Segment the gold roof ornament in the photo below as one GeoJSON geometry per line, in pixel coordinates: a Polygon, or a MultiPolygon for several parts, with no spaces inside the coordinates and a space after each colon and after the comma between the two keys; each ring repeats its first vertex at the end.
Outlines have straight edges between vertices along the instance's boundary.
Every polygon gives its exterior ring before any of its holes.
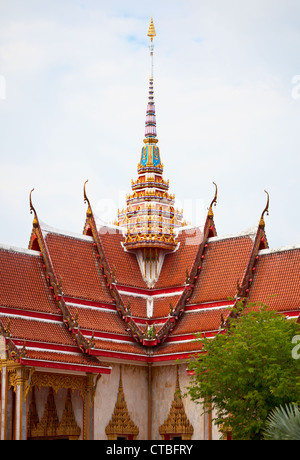
{"type": "Polygon", "coordinates": [[[30,201],[30,213],[34,213],[33,227],[36,228],[37,228],[39,224],[38,225],[38,220],[36,211],[32,203],[32,198],[31,198],[33,190],[34,192],[34,187],[30,192],[29,203],[30,201]]]}
{"type": "Polygon", "coordinates": [[[35,438],[41,437],[45,438],[46,437],[55,437],[57,430],[59,426],[59,421],[56,407],[54,397],[53,388],[49,387],[46,405],[44,411],[41,421],[36,425],[36,427],[31,430],[31,436],[35,438]]]}
{"type": "Polygon", "coordinates": [[[84,184],[84,203],[87,203],[88,205],[87,214],[86,212],[87,217],[91,217],[92,216],[92,212],[90,203],[88,198],[86,194],[86,184],[88,181],[87,179],[84,184]]]}
{"type": "Polygon", "coordinates": [[[81,433],[81,428],[77,424],[75,416],[72,405],[71,394],[71,388],[67,388],[67,394],[65,404],[60,424],[57,430],[57,436],[68,437],[69,440],[77,440],[81,433]]]}
{"type": "Polygon", "coordinates": [[[153,19],[151,16],[151,20],[149,28],[147,35],[148,36],[152,39],[150,40],[153,41],[153,39],[156,35],[155,27],[154,26],[153,19]]]}
{"type": "Polygon", "coordinates": [[[123,388],[122,379],[122,369],[120,365],[120,375],[119,388],[118,392],[117,399],[112,417],[109,423],[105,428],[105,432],[109,440],[115,440],[119,437],[126,437],[129,439],[135,439],[139,433],[139,429],[134,423],[131,419],[130,415],[128,411],[127,405],[123,388]]]}
{"type": "Polygon", "coordinates": [[[263,212],[262,213],[260,220],[259,225],[260,228],[264,228],[265,226],[264,215],[266,212],[268,216],[269,214],[269,193],[265,190],[264,190],[267,195],[267,203],[265,208],[263,212]]]}
{"type": "Polygon", "coordinates": [[[208,213],[208,217],[213,218],[214,215],[213,212],[212,208],[214,204],[215,207],[217,202],[217,197],[218,189],[216,183],[213,182],[213,185],[214,183],[216,189],[215,191],[215,195],[210,205],[208,213]]]}
{"type": "Polygon", "coordinates": [[[172,402],[170,411],[168,417],[163,424],[159,427],[159,431],[160,435],[164,438],[167,436],[175,437],[176,436],[181,436],[182,440],[191,440],[194,430],[186,414],[181,396],[181,392],[179,384],[179,380],[178,365],[177,368],[176,385],[175,387],[174,398],[172,402]]]}

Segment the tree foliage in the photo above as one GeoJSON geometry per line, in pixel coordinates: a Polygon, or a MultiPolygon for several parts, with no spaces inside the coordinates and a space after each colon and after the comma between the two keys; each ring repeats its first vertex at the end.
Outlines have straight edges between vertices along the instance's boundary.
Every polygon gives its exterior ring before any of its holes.
{"type": "MultiPolygon", "coordinates": [[[[214,421],[223,432],[230,431],[233,439],[262,439],[267,417],[271,410],[278,406],[288,403],[300,401],[300,359],[294,359],[292,355],[293,344],[292,340],[294,336],[300,333],[300,325],[273,311],[268,311],[266,306],[262,306],[257,312],[257,306],[252,305],[252,311],[242,311],[236,318],[231,320],[230,327],[227,331],[218,334],[214,339],[204,338],[199,339],[203,345],[202,352],[189,361],[189,369],[195,371],[187,391],[193,401],[201,403],[210,401],[214,416],[214,421]]],[[[240,304],[236,309],[242,309],[240,304]]]]}

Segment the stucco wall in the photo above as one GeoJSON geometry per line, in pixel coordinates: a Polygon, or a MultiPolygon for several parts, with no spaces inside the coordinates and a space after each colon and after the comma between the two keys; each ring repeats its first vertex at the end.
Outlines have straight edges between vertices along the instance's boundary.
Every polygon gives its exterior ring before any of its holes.
{"type": "MultiPolygon", "coordinates": [[[[147,439],[148,429],[148,368],[144,366],[135,366],[122,364],[122,380],[124,393],[129,413],[133,422],[139,429],[139,434],[137,439],[143,440],[147,439]]],[[[120,364],[111,364],[112,370],[110,375],[103,375],[98,383],[94,404],[94,440],[108,439],[105,433],[105,428],[109,423],[112,416],[117,399],[120,377],[120,364]]]]}
{"type": "MultiPolygon", "coordinates": [[[[122,364],[122,380],[125,397],[129,413],[133,422],[139,427],[139,433],[137,439],[142,440],[148,439],[148,366],[135,366],[122,364]]],[[[152,422],[151,426],[152,436],[152,440],[163,440],[159,432],[159,428],[168,417],[175,391],[177,370],[177,365],[160,365],[152,367],[152,412],[151,416],[152,422]]],[[[112,370],[110,375],[102,375],[98,384],[94,404],[94,439],[107,439],[105,432],[105,428],[109,424],[117,399],[120,377],[120,364],[111,364],[112,370]]],[[[201,415],[203,407],[191,401],[189,397],[184,397],[183,403],[187,416],[194,429],[193,440],[200,440],[204,439],[204,417],[201,415]]],[[[179,379],[179,383],[182,393],[186,392],[186,388],[191,380],[186,371],[186,364],[178,364],[179,379]]],[[[219,434],[217,428],[212,427],[212,439],[219,439],[219,434]]]]}
{"type": "MultiPolygon", "coordinates": [[[[152,440],[162,440],[161,436],[159,433],[159,428],[168,417],[172,401],[173,402],[176,383],[177,365],[170,365],[166,366],[158,366],[153,368],[152,373],[152,392],[153,396],[152,415],[152,440]]],[[[203,439],[203,418],[201,415],[201,408],[187,397],[182,399],[186,414],[190,422],[194,428],[194,433],[192,439],[203,439]]],[[[185,392],[190,379],[186,372],[186,364],[178,365],[179,383],[182,394],[185,392]]]]}

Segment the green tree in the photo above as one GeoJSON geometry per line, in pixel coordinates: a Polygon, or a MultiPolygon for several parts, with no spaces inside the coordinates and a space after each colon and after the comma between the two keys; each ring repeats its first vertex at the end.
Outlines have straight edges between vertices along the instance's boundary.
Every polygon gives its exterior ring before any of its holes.
{"type": "Polygon", "coordinates": [[[187,391],[192,400],[201,404],[210,401],[214,416],[214,422],[224,431],[231,431],[232,439],[247,440],[263,439],[266,420],[270,411],[276,407],[287,403],[300,401],[300,359],[296,359],[292,352],[294,345],[291,340],[300,332],[300,325],[273,311],[268,311],[266,306],[245,313],[238,304],[237,309],[241,312],[236,318],[231,320],[229,330],[219,334],[213,339],[204,338],[200,339],[203,345],[202,352],[189,361],[189,369],[195,371],[187,391]]]}

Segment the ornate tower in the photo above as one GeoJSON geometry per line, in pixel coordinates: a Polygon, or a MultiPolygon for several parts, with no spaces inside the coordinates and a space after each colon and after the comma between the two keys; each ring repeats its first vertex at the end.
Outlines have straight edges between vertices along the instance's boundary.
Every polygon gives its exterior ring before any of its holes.
{"type": "Polygon", "coordinates": [[[150,63],[149,94],[146,115],[144,145],[141,151],[141,155],[137,170],[138,174],[137,180],[131,182],[132,193],[126,196],[126,208],[119,212],[117,224],[121,227],[126,227],[126,232],[124,246],[126,250],[134,251],[142,250],[143,266],[143,273],[146,278],[157,279],[157,266],[161,255],[176,249],[177,245],[174,230],[184,225],[182,212],[177,211],[174,206],[175,195],[169,194],[169,181],[165,181],[163,177],[163,166],[160,155],[160,150],[157,144],[156,117],[153,84],[154,80],[153,73],[153,54],[154,50],[153,39],[156,35],[152,17],[147,36],[150,36],[150,63]]]}

